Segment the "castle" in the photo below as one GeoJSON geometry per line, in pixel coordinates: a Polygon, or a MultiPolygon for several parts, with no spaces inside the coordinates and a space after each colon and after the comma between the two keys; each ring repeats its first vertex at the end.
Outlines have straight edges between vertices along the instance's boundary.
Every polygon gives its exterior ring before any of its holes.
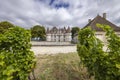
{"type": "Polygon", "coordinates": [[[66,27],[62,28],[53,27],[52,29],[47,28],[46,35],[46,39],[47,41],[60,42],[70,42],[72,40],[70,27],[69,26],[66,30],[66,27]]]}

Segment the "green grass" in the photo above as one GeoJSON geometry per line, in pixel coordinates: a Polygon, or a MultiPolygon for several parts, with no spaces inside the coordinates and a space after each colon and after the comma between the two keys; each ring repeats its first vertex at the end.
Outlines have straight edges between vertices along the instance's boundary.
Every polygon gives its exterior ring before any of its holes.
{"type": "Polygon", "coordinates": [[[61,54],[53,54],[55,55],[50,54],[52,55],[48,54],[50,55],[46,54],[37,56],[37,63],[35,71],[35,76],[37,79],[38,80],[92,80],[89,77],[89,76],[85,67],[84,68],[82,64],[80,64],[80,62],[79,58],[77,54],[78,53],[69,53],[65,54],[59,53],[61,54]]]}

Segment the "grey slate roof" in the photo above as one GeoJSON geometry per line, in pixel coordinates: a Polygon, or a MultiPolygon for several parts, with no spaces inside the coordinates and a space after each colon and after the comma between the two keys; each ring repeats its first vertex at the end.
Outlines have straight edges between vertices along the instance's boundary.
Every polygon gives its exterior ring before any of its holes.
{"type": "Polygon", "coordinates": [[[66,30],[65,26],[64,28],[61,28],[53,27],[50,31],[48,27],[46,33],[54,34],[59,33],[71,33],[70,27],[69,26],[66,30]]]}
{"type": "Polygon", "coordinates": [[[97,15],[92,21],[87,24],[84,28],[90,26],[93,30],[100,31],[104,31],[102,29],[97,27],[96,24],[98,23],[108,25],[112,27],[114,31],[118,31],[116,32],[120,31],[120,27],[117,26],[106,19],[102,17],[99,15],[97,15]]]}

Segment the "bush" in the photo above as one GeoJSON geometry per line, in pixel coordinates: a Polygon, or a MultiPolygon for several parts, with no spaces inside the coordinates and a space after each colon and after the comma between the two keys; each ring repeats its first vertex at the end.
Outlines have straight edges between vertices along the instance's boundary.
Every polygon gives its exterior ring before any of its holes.
{"type": "Polygon", "coordinates": [[[34,68],[35,63],[35,59],[34,55],[32,51],[30,51],[31,46],[30,41],[30,31],[24,29],[19,27],[15,27],[13,28],[9,28],[8,31],[3,34],[0,34],[0,80],[27,80],[27,78],[32,69],[33,68],[34,68]]]}
{"type": "Polygon", "coordinates": [[[103,25],[97,24],[97,26],[103,29],[106,33],[106,37],[108,44],[107,43],[108,48],[107,51],[103,51],[103,48],[104,44],[99,39],[95,37],[95,31],[94,31],[89,28],[85,28],[81,30],[80,29],[79,36],[79,42],[77,46],[77,50],[81,60],[84,65],[85,66],[86,66],[90,75],[91,77],[91,75],[95,76],[95,79],[98,80],[120,80],[120,37],[118,37],[115,33],[110,27],[111,26],[105,25],[103,25]]]}

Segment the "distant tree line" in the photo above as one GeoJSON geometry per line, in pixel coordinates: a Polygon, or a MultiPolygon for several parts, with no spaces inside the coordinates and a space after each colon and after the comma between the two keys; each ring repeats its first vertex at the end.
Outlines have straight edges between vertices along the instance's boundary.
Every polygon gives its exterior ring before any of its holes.
{"type": "MultiPolygon", "coordinates": [[[[42,41],[46,40],[46,31],[44,26],[38,25],[33,26],[31,29],[30,27],[31,34],[31,38],[34,40],[38,40],[42,41]]],[[[0,33],[2,33],[2,34],[8,30],[10,28],[15,27],[15,25],[7,21],[4,21],[0,22],[0,33]]],[[[72,27],[71,31],[72,35],[72,40],[74,38],[75,34],[78,34],[80,28],[78,27],[72,27]]]]}
{"type": "MultiPolygon", "coordinates": [[[[32,38],[38,38],[40,40],[46,40],[46,36],[45,27],[44,26],[36,25],[31,28],[31,32],[32,38]]],[[[80,28],[78,27],[72,27],[71,31],[72,35],[72,40],[74,38],[75,34],[78,34],[80,28]]]]}
{"type": "Polygon", "coordinates": [[[71,34],[72,32],[72,40],[74,38],[75,34],[78,34],[80,28],[78,27],[72,27],[71,34]]]}
{"type": "Polygon", "coordinates": [[[46,40],[46,36],[45,27],[44,26],[36,25],[32,27],[31,30],[32,39],[37,39],[41,41],[42,41],[46,40]]]}
{"type": "MultiPolygon", "coordinates": [[[[39,38],[39,40],[45,40],[46,38],[45,31],[45,27],[44,26],[36,25],[34,26],[30,29],[31,31],[31,38],[39,38]]],[[[7,21],[4,21],[0,22],[0,34],[2,34],[8,30],[10,28],[16,27],[15,26],[15,25],[7,21]]]]}

